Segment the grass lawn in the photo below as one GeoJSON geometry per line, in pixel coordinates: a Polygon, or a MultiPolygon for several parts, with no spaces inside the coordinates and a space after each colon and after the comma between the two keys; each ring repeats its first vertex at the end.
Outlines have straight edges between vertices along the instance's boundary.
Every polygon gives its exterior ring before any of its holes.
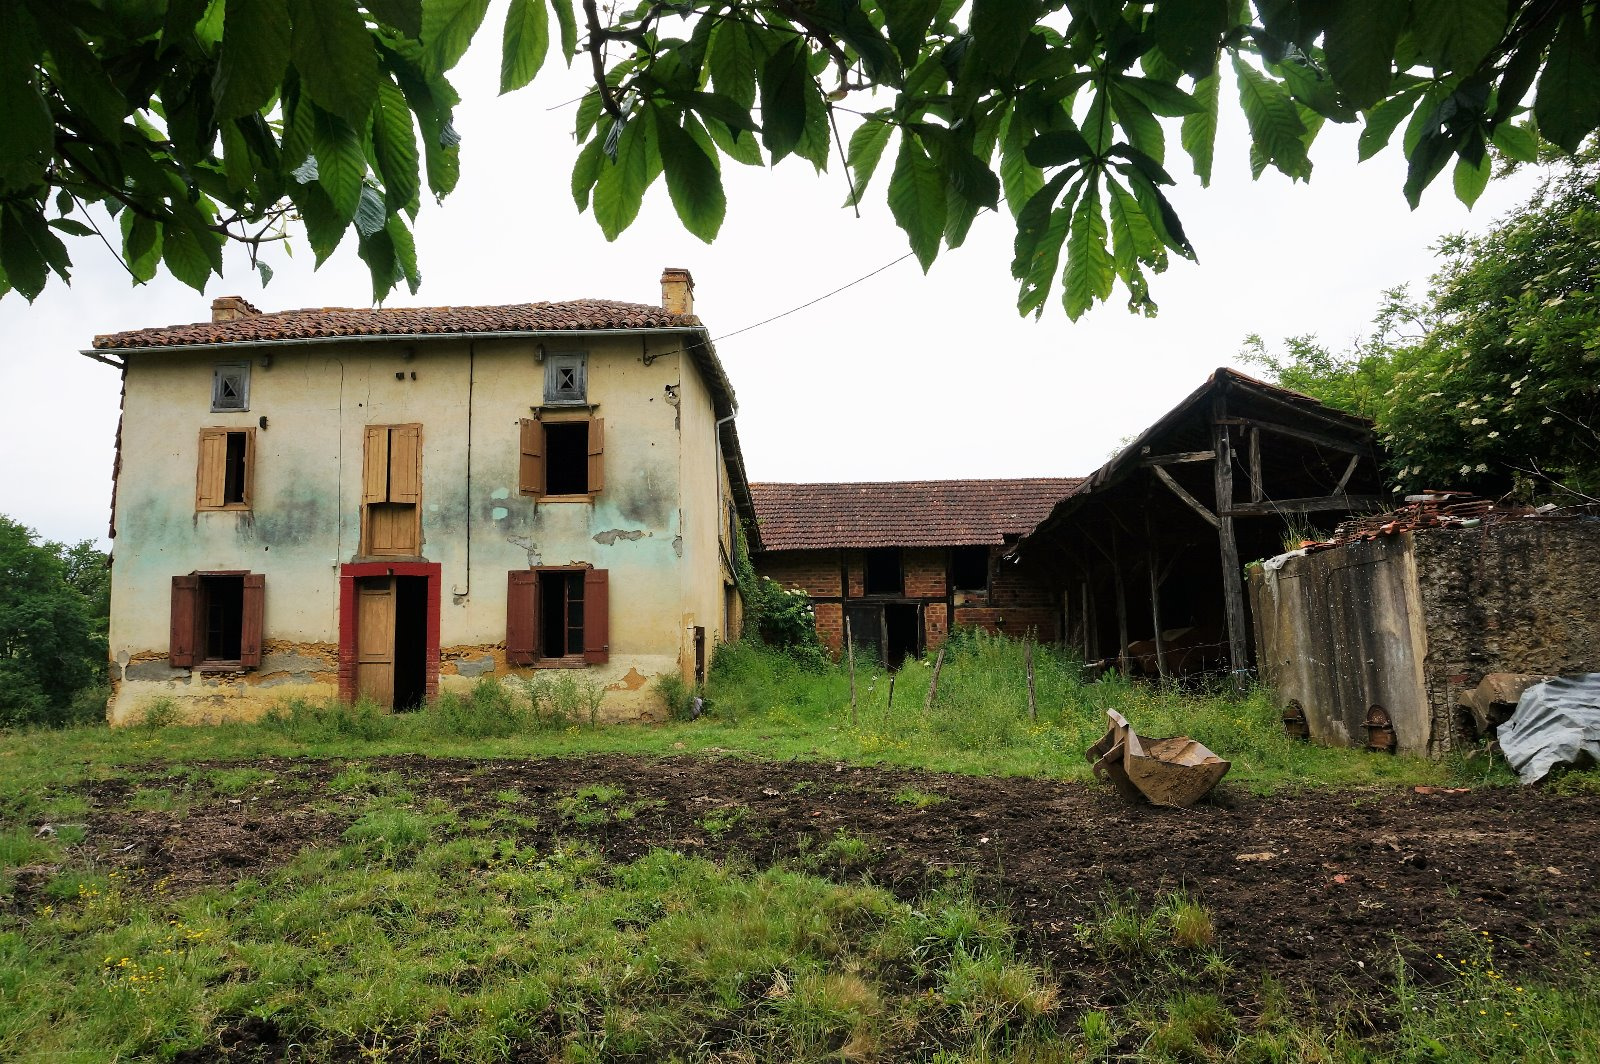
{"type": "MultiPolygon", "coordinates": [[[[1582,912],[1511,965],[1464,924],[1425,971],[1410,960],[1402,926],[1376,988],[1333,991],[1241,967],[1205,896],[1169,887],[1122,893],[1087,882],[1048,949],[1005,886],[1021,872],[955,861],[915,882],[889,876],[879,839],[842,829],[797,840],[765,837],[757,809],[658,797],[604,776],[613,759],[594,758],[594,779],[541,796],[539,778],[477,782],[474,765],[529,758],[678,754],[669,775],[698,774],[709,792],[729,759],[830,764],[1071,780],[1088,778],[1082,750],[1104,730],[1104,708],[1119,708],[1146,734],[1189,733],[1235,764],[1224,794],[1278,802],[1305,789],[1352,788],[1350,808],[1414,785],[1506,788],[1514,778],[1485,759],[1433,762],[1319,748],[1288,740],[1266,695],[1235,699],[1080,680],[1072,660],[1037,652],[1038,720],[1029,720],[1019,647],[972,637],[946,659],[935,706],[923,710],[930,666],[912,663],[895,678],[859,672],[854,720],[843,671],[808,672],[781,656],[738,645],[719,653],[707,693],[712,712],[699,721],[591,727],[538,715],[491,683],[411,715],[295,704],[261,724],[0,733],[0,1059],[614,1060],[1245,1061],[1330,1060],[1600,1060],[1600,981],[1582,912]],[[206,877],[158,877],[98,841],[131,824],[143,839],[181,839],[194,822],[268,826],[284,856],[231,873],[226,857],[179,850],[169,860],[207,864],[206,877]],[[448,759],[449,787],[400,769],[409,753],[448,759]]],[[[959,801],[936,775],[895,774],[871,804],[915,836],[923,824],[957,822],[959,801]]],[[[801,779],[772,801],[823,806],[825,784],[801,779]]],[[[1595,777],[1573,774],[1560,787],[1586,802],[1595,777]]]]}

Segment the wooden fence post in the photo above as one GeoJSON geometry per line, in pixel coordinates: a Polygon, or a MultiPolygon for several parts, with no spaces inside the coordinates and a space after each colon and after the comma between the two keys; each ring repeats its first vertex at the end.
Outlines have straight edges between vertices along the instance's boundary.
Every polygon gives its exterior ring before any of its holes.
{"type": "Polygon", "coordinates": [[[1037,712],[1035,688],[1035,677],[1033,655],[1033,649],[1035,641],[1034,630],[1030,627],[1025,638],[1025,666],[1027,685],[1029,718],[1031,722],[1037,720],[1037,712]]]}
{"type": "Polygon", "coordinates": [[[846,644],[849,678],[851,721],[853,727],[858,723],[855,676],[853,653],[853,642],[850,621],[846,612],[845,621],[845,640],[846,644]]]}

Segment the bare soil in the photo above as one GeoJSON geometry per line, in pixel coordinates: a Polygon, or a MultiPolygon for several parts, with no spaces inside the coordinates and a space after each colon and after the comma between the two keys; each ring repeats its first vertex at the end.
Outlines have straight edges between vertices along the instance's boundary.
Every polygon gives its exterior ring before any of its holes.
{"type": "MultiPolygon", "coordinates": [[[[1456,956],[1464,938],[1488,932],[1502,968],[1537,970],[1553,935],[1589,949],[1600,942],[1594,884],[1600,881],[1600,797],[1562,797],[1537,790],[1313,789],[1260,797],[1225,782],[1209,802],[1185,811],[1128,806],[1106,787],[1027,778],[989,778],[814,763],[612,756],[542,760],[469,760],[398,756],[363,761],[369,772],[397,772],[418,803],[441,798],[465,821],[508,811],[498,792],[518,790],[519,843],[536,847],[581,837],[613,862],[629,861],[657,846],[760,866],[787,861],[810,862],[837,832],[859,836],[872,846],[864,863],[820,865],[820,872],[842,879],[868,878],[908,900],[949,882],[948,870],[970,878],[979,897],[1006,906],[1035,956],[1051,965],[1069,1001],[1083,1007],[1124,1002],[1140,978],[1073,933],[1108,897],[1135,898],[1147,908],[1163,890],[1186,889],[1208,909],[1243,998],[1265,973],[1331,1003],[1372,1000],[1402,951],[1421,978],[1447,975],[1433,955],[1456,956]],[[579,825],[561,800],[594,783],[623,789],[635,816],[579,825]],[[944,799],[921,810],[894,797],[909,788],[944,799]]],[[[351,763],[344,760],[270,759],[187,766],[192,788],[182,814],[128,809],[137,788],[174,785],[161,768],[83,787],[92,804],[87,845],[100,862],[141,871],[135,880],[179,893],[266,872],[308,847],[336,844],[361,804],[332,793],[327,783],[351,763]],[[206,768],[255,768],[270,777],[230,796],[203,783],[206,768]]]]}

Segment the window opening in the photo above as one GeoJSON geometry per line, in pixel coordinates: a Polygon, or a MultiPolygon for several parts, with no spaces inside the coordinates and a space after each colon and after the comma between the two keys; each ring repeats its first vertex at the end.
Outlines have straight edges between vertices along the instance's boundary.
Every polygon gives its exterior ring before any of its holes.
{"type": "Polygon", "coordinates": [[[212,390],[212,412],[229,411],[244,411],[249,409],[248,394],[249,390],[250,366],[249,362],[215,363],[212,390]]]}
{"type": "Polygon", "coordinates": [[[865,553],[864,593],[868,595],[897,595],[903,593],[903,578],[901,552],[899,548],[869,548],[865,553]]]}
{"type": "Polygon", "coordinates": [[[586,404],[586,356],[579,354],[547,355],[546,363],[545,402],[549,404],[586,404]]]}
{"type": "Polygon", "coordinates": [[[589,493],[589,423],[585,421],[552,423],[545,425],[545,452],[546,478],[545,493],[551,495],[580,495],[589,493]]]}
{"type": "Polygon", "coordinates": [[[953,590],[970,591],[984,591],[988,589],[989,581],[989,548],[980,546],[955,547],[951,553],[950,581],[953,590]]]}
{"type": "Polygon", "coordinates": [[[545,570],[539,572],[540,636],[540,655],[545,658],[559,658],[582,654],[584,649],[584,570],[545,570]]]}
{"type": "Polygon", "coordinates": [[[246,501],[245,487],[246,473],[247,432],[228,432],[226,442],[226,451],[224,469],[224,484],[223,499],[224,505],[243,505],[246,501]]]}
{"type": "Polygon", "coordinates": [[[241,660],[243,622],[244,578],[240,576],[200,577],[200,607],[203,629],[203,656],[206,661],[236,662],[241,660]]]}

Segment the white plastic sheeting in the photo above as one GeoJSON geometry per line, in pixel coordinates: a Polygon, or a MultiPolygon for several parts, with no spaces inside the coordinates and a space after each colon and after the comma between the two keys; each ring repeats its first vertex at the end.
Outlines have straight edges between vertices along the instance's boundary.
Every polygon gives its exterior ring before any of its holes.
{"type": "Polygon", "coordinates": [[[1524,784],[1537,783],[1558,765],[1580,766],[1600,761],[1600,672],[1557,678],[1533,685],[1522,693],[1513,716],[1498,729],[1498,741],[1503,753],[1524,784]]]}

